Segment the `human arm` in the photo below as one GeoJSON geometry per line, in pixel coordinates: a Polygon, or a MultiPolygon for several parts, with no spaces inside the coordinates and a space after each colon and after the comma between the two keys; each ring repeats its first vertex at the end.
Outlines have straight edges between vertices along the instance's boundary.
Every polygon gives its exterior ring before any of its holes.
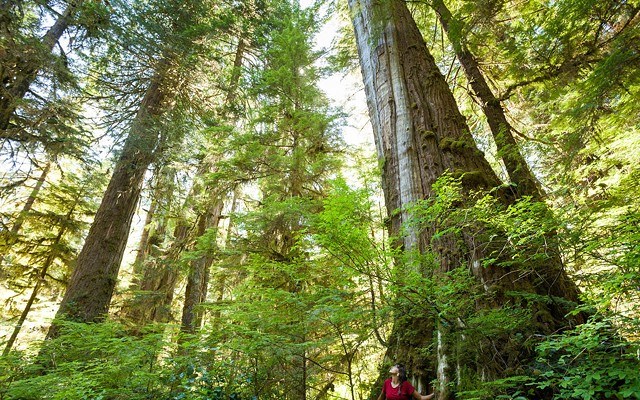
{"type": "Polygon", "coordinates": [[[379,395],[377,399],[378,400],[384,400],[384,388],[379,395]]]}
{"type": "Polygon", "coordinates": [[[414,390],[413,394],[413,398],[416,400],[428,400],[432,399],[435,395],[434,393],[427,395],[422,395],[416,390],[414,390]]]}

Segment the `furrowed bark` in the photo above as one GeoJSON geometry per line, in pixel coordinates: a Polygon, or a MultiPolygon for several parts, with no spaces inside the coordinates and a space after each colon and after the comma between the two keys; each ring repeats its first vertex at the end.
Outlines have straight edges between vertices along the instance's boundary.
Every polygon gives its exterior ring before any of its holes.
{"type": "MultiPolygon", "coordinates": [[[[95,322],[103,320],[109,309],[109,305],[116,283],[121,261],[129,234],[131,222],[140,193],[144,174],[157,155],[156,150],[160,145],[161,137],[158,120],[167,110],[170,98],[168,92],[168,60],[162,60],[145,94],[115,169],[77,261],[77,265],[73,273],[56,317],[82,322],[95,322]]],[[[49,339],[57,335],[57,325],[53,324],[48,335],[49,339]]]]}
{"type": "MultiPolygon", "coordinates": [[[[499,187],[500,181],[475,144],[451,91],[429,52],[422,36],[404,2],[397,0],[381,3],[370,0],[350,0],[366,94],[379,156],[383,164],[383,186],[391,219],[391,234],[398,232],[400,225],[411,216],[401,211],[417,199],[429,199],[434,195],[432,185],[444,172],[460,177],[466,202],[471,201],[473,192],[499,187]]],[[[536,265],[533,274],[528,266],[502,266],[496,261],[485,267],[482,262],[508,243],[506,237],[486,239],[480,226],[477,230],[463,229],[461,240],[452,234],[436,237],[437,226],[429,225],[416,232],[409,232],[403,237],[405,249],[426,249],[436,255],[439,266],[437,273],[442,275],[457,268],[467,268],[491,296],[475,306],[479,309],[499,308],[511,301],[506,294],[512,291],[557,296],[570,301],[577,301],[577,290],[553,258],[545,265],[536,265]]],[[[387,355],[402,355],[405,359],[413,357],[408,367],[418,373],[417,381],[438,377],[440,399],[453,398],[449,383],[465,379],[460,368],[475,369],[481,379],[489,380],[507,376],[510,369],[518,365],[520,356],[527,357],[527,349],[512,340],[487,338],[472,350],[475,354],[459,354],[456,349],[465,339],[460,333],[465,321],[452,322],[436,318],[436,327],[424,321],[434,317],[424,316],[402,326],[393,326],[398,338],[392,337],[387,355]],[[437,368],[422,366],[430,361],[419,355],[414,343],[402,342],[402,330],[418,331],[427,342],[437,342],[437,368]],[[465,367],[459,362],[461,356],[465,356],[465,367]]],[[[532,307],[534,316],[530,328],[532,333],[550,333],[571,324],[564,316],[567,310],[558,305],[537,304],[532,307]],[[535,320],[540,313],[542,320],[535,320]]],[[[516,198],[510,191],[497,190],[494,195],[504,204],[511,204],[516,198]]]]}
{"type": "Polygon", "coordinates": [[[452,45],[456,55],[475,94],[479,101],[488,123],[498,150],[498,155],[503,160],[511,183],[515,185],[514,190],[517,197],[529,196],[539,200],[542,196],[542,190],[521,153],[513,135],[513,129],[507,119],[501,103],[492,92],[482,72],[476,59],[464,43],[463,39],[451,31],[451,25],[455,22],[451,13],[442,0],[432,0],[431,4],[438,16],[440,22],[452,45]]]}

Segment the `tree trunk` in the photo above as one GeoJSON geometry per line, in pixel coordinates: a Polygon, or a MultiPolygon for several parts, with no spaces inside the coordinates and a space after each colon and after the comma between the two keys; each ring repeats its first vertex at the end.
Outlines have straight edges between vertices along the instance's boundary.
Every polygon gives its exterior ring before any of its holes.
{"type": "MultiPolygon", "coordinates": [[[[154,211],[157,226],[149,237],[148,242],[145,246],[148,253],[138,267],[142,276],[138,286],[139,292],[135,294],[125,313],[132,320],[139,326],[143,325],[149,322],[167,322],[171,320],[171,305],[173,300],[175,289],[179,276],[176,264],[180,255],[185,249],[192,235],[193,228],[185,216],[177,216],[173,236],[173,240],[167,251],[154,251],[165,239],[170,210],[169,206],[173,192],[173,186],[170,182],[174,182],[175,176],[173,169],[167,173],[164,168],[156,177],[156,187],[153,194],[152,205],[150,212],[154,211]]],[[[199,185],[194,185],[191,190],[181,210],[189,208],[200,189],[199,185]]],[[[147,225],[152,221],[147,217],[147,225]]]]}
{"type": "MultiPolygon", "coordinates": [[[[36,183],[22,209],[18,215],[10,231],[6,241],[6,246],[7,252],[10,251],[12,245],[18,241],[18,235],[20,232],[27,216],[30,212],[44,183],[49,172],[50,172],[51,162],[47,162],[36,182],[36,183]]],[[[1,255],[0,256],[0,266],[1,268],[6,253],[1,255]]]]}
{"type": "MultiPolygon", "coordinates": [[[[193,334],[202,324],[203,313],[198,311],[197,307],[206,300],[211,272],[210,269],[213,262],[212,254],[204,254],[192,262],[190,266],[183,308],[181,328],[183,332],[193,334]]],[[[212,193],[207,202],[204,212],[198,214],[196,225],[195,240],[204,235],[207,229],[217,229],[219,224],[224,203],[214,188],[207,186],[202,190],[206,193],[212,193]]],[[[242,61],[246,50],[246,44],[243,38],[239,38],[236,50],[224,107],[220,117],[224,122],[229,115],[229,109],[235,101],[238,83],[240,78],[242,61]]],[[[201,166],[197,178],[201,178],[205,174],[214,171],[217,160],[206,156],[201,166]]],[[[224,290],[224,277],[217,285],[221,291],[224,290]]],[[[199,193],[194,193],[195,198],[199,193]]]]}
{"type": "Polygon", "coordinates": [[[149,254],[152,241],[151,238],[151,225],[154,221],[158,203],[155,197],[151,199],[151,203],[146,215],[143,231],[140,240],[138,244],[138,248],[134,262],[134,267],[133,271],[134,277],[133,283],[137,286],[138,280],[137,275],[143,272],[142,266],[149,254]]]}
{"type": "Polygon", "coordinates": [[[149,278],[145,264],[150,255],[152,264],[156,261],[152,257],[159,257],[160,255],[157,249],[166,240],[167,230],[168,215],[171,211],[170,206],[174,193],[175,169],[164,167],[162,168],[158,167],[155,172],[151,185],[153,188],[151,195],[151,203],[145,219],[144,226],[136,254],[136,258],[133,264],[133,277],[131,281],[131,289],[135,290],[138,289],[143,290],[142,286],[151,287],[155,287],[155,285],[148,285],[143,278],[149,278]]]}
{"type": "MultiPolygon", "coordinates": [[[[229,212],[229,217],[226,235],[225,248],[230,248],[231,240],[233,234],[234,226],[233,216],[237,210],[237,205],[240,194],[239,186],[236,186],[233,191],[233,195],[229,212]]],[[[216,303],[221,303],[224,299],[225,289],[227,284],[226,275],[226,271],[223,271],[213,276],[214,282],[214,297],[213,301],[216,303]]],[[[217,310],[212,313],[211,318],[214,326],[221,316],[220,310],[217,310]]]]}
{"type": "Polygon", "coordinates": [[[131,285],[129,286],[133,289],[136,289],[140,287],[141,281],[140,277],[144,272],[144,263],[150,252],[151,245],[150,244],[154,240],[150,240],[151,230],[151,225],[154,220],[155,215],[158,203],[155,197],[151,199],[151,203],[146,215],[143,231],[141,236],[133,265],[131,285]]]}
{"type": "Polygon", "coordinates": [[[507,119],[501,103],[494,95],[480,69],[476,59],[464,43],[464,39],[460,37],[461,32],[452,31],[452,27],[456,22],[443,0],[432,0],[431,4],[438,16],[440,22],[450,41],[471,86],[480,103],[487,120],[498,150],[498,155],[503,160],[511,183],[516,185],[514,189],[517,197],[525,195],[539,200],[542,196],[542,190],[537,180],[534,176],[520,151],[513,135],[513,129],[507,119]]]}
{"type": "MultiPolygon", "coordinates": [[[[420,32],[404,2],[392,0],[383,4],[367,0],[350,0],[366,93],[379,156],[383,167],[383,187],[391,221],[391,234],[398,231],[400,226],[409,216],[406,211],[394,213],[397,209],[403,210],[415,200],[433,197],[432,184],[446,172],[459,176],[465,193],[497,187],[501,183],[481,153],[477,148],[447,84],[427,49],[420,32]]],[[[535,274],[521,274],[517,267],[483,266],[482,261],[489,256],[498,241],[507,246],[506,237],[486,243],[475,232],[463,231],[461,241],[451,235],[434,238],[437,227],[428,225],[421,231],[410,232],[403,237],[405,250],[427,249],[437,256],[440,275],[465,265],[487,291],[496,294],[490,304],[478,304],[477,308],[500,307],[508,290],[558,296],[571,301],[577,300],[577,291],[559,265],[540,266],[535,274]]],[[[417,320],[399,328],[417,331],[416,336],[437,340],[438,355],[437,372],[427,367],[421,380],[428,381],[436,375],[439,382],[439,399],[452,398],[448,385],[460,371],[456,366],[456,350],[462,339],[451,324],[438,319],[434,338],[432,325],[417,320]]],[[[478,376],[488,380],[507,375],[511,364],[503,365],[498,353],[512,346],[510,355],[526,356],[526,348],[512,340],[499,343],[496,351],[481,345],[474,348],[476,364],[471,366],[478,369],[478,376]]],[[[564,318],[566,310],[556,305],[549,305],[545,311],[548,318],[543,324],[532,323],[536,333],[552,332],[569,324],[564,318]]],[[[405,347],[404,353],[413,355],[418,362],[425,359],[400,339],[391,338],[392,346],[405,347]]],[[[509,204],[513,199],[506,190],[495,193],[502,202],[509,204]]],[[[401,333],[396,325],[393,332],[401,333]]]]}
{"type": "Polygon", "coordinates": [[[31,294],[15,326],[11,336],[8,340],[3,351],[3,356],[8,355],[11,350],[24,323],[38,294],[41,285],[45,279],[49,268],[53,263],[57,257],[54,249],[58,246],[65,232],[65,228],[61,228],[52,245],[52,251],[47,257],[41,269],[31,294]]]}
{"type": "MultiPolygon", "coordinates": [[[[20,139],[18,134],[7,132],[11,118],[17,107],[19,101],[23,99],[38,73],[46,61],[42,57],[39,51],[35,51],[35,56],[26,54],[15,57],[14,64],[14,68],[4,68],[2,77],[2,92],[0,92],[0,138],[20,139]]],[[[40,44],[45,51],[50,54],[56,44],[68,27],[78,7],[80,7],[83,1],[82,0],[71,1],[65,10],[58,18],[42,38],[40,44]]],[[[10,60],[1,60],[8,64],[10,60]]]]}
{"type": "MultiPolygon", "coordinates": [[[[12,348],[37,296],[41,285],[46,278],[49,269],[58,256],[56,249],[59,245],[67,229],[62,225],[51,246],[51,251],[43,264],[31,294],[15,326],[11,336],[8,340],[3,351],[3,356],[8,355],[12,348]]],[[[75,211],[78,202],[74,202],[69,211],[66,215],[66,219],[69,220],[75,211]]],[[[47,166],[46,171],[50,165],[48,163],[47,166]]]]}
{"type": "MultiPolygon", "coordinates": [[[[140,193],[144,175],[148,167],[157,156],[156,150],[161,144],[159,118],[168,108],[168,80],[167,75],[168,63],[165,59],[160,64],[145,94],[118,162],[79,256],[73,273],[57,314],[58,318],[62,317],[81,322],[94,322],[102,320],[107,314],[111,298],[116,285],[118,273],[130,230],[131,222],[140,193]]],[[[57,332],[55,323],[49,331],[48,338],[54,337],[57,332]]]]}
{"type": "MultiPolygon", "coordinates": [[[[212,254],[203,254],[195,260],[191,262],[188,277],[182,316],[181,323],[181,328],[182,332],[194,334],[200,326],[202,321],[202,313],[197,309],[200,304],[205,301],[207,293],[210,273],[210,267],[213,261],[212,254]]],[[[223,205],[223,201],[217,198],[211,199],[206,211],[198,217],[197,228],[194,237],[198,238],[205,234],[208,229],[217,229],[221,216],[223,205]]]]}
{"type": "Polygon", "coordinates": [[[141,293],[137,294],[126,313],[128,318],[135,321],[136,325],[143,325],[150,322],[167,322],[171,320],[171,307],[179,274],[176,265],[178,258],[184,249],[190,236],[191,227],[185,220],[179,220],[174,230],[173,235],[174,239],[164,258],[161,254],[154,254],[146,263],[144,267],[144,274],[140,283],[139,289],[141,293]]]}

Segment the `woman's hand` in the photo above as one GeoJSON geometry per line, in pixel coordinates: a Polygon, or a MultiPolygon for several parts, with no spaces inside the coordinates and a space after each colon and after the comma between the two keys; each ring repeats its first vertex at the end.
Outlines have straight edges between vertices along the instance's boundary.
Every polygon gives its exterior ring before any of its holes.
{"type": "Polygon", "coordinates": [[[433,394],[425,395],[421,395],[421,400],[428,400],[432,399],[435,395],[435,393],[431,393],[433,394]]]}

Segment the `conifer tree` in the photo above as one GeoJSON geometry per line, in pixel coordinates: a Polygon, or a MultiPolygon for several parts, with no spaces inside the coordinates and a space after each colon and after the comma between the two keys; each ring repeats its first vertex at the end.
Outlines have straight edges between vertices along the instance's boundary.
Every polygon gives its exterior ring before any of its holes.
{"type": "Polygon", "coordinates": [[[62,288],[74,263],[77,243],[84,234],[87,226],[86,215],[93,213],[96,207],[95,202],[98,191],[102,190],[102,180],[98,174],[83,171],[81,176],[68,172],[60,180],[42,188],[37,195],[32,192],[34,203],[28,214],[21,214],[18,218],[26,226],[25,233],[5,250],[8,263],[7,275],[9,288],[22,288],[30,293],[11,334],[7,340],[3,352],[4,356],[10,352],[33,306],[37,301],[43,288],[53,289],[54,293],[62,288]]]}
{"type": "MultiPolygon", "coordinates": [[[[208,243],[208,245],[195,246],[196,257],[189,264],[189,270],[181,322],[181,331],[193,334],[202,326],[202,312],[198,309],[199,305],[205,301],[209,290],[210,271],[217,249],[217,231],[221,220],[224,204],[230,194],[236,191],[237,184],[225,185],[217,185],[213,182],[207,182],[208,176],[216,174],[218,168],[217,164],[222,160],[222,155],[214,153],[203,156],[196,179],[202,179],[203,183],[197,182],[192,194],[196,198],[203,195],[199,191],[206,195],[200,201],[200,205],[194,209],[196,216],[192,235],[199,244],[208,243]]],[[[239,36],[231,65],[229,79],[227,86],[225,99],[216,118],[220,126],[211,127],[215,130],[225,131],[225,127],[233,127],[235,120],[230,110],[234,109],[239,84],[242,77],[242,65],[248,47],[243,37],[239,36]]],[[[196,199],[188,199],[195,203],[196,199]]],[[[250,22],[256,24],[259,20],[250,22]]],[[[248,10],[253,14],[255,10],[248,10]]]]}
{"type": "MultiPolygon", "coordinates": [[[[221,309],[218,325],[211,328],[229,337],[228,345],[232,348],[253,342],[248,357],[255,359],[255,387],[262,388],[258,396],[297,399],[303,399],[318,391],[322,369],[328,362],[321,343],[329,343],[328,327],[318,318],[314,319],[312,315],[322,316],[322,299],[331,284],[338,279],[313,260],[308,235],[309,218],[319,211],[330,180],[339,165],[337,154],[339,147],[335,127],[338,116],[332,113],[317,86],[319,72],[314,64],[316,55],[311,46],[310,34],[318,28],[312,10],[301,10],[299,6],[282,2],[273,5],[277,19],[270,18],[258,28],[258,52],[262,68],[253,71],[249,92],[256,103],[247,131],[239,134],[232,141],[237,154],[221,165],[220,176],[235,171],[238,180],[255,179],[259,197],[258,204],[236,217],[237,231],[241,234],[230,242],[233,251],[245,254],[241,267],[242,283],[232,289],[233,303],[221,309]]],[[[223,265],[222,275],[233,267],[223,265]]]]}
{"type": "MultiPolygon", "coordinates": [[[[530,302],[511,299],[509,293],[522,292],[561,298],[571,302],[577,301],[577,289],[553,258],[531,265],[506,264],[500,261],[499,251],[509,245],[506,237],[484,235],[481,228],[460,231],[460,236],[440,233],[436,221],[422,226],[409,225],[412,217],[409,206],[421,200],[436,199],[435,185],[438,178],[447,173],[460,177],[462,188],[462,204],[472,200],[473,192],[499,187],[499,180],[475,144],[464,119],[459,112],[451,91],[428,51],[421,34],[405,4],[395,0],[385,6],[365,1],[351,1],[350,6],[355,15],[354,23],[366,93],[380,159],[383,164],[383,184],[388,210],[392,220],[392,235],[399,236],[401,224],[410,227],[402,234],[404,251],[423,253],[432,251],[437,261],[437,274],[447,274],[457,269],[466,269],[491,295],[482,302],[479,298],[476,307],[505,307],[513,301],[520,306],[532,309],[533,319],[519,329],[533,333],[549,333],[571,326],[572,321],[564,316],[570,310],[558,304],[548,304],[541,300],[530,302]]],[[[461,367],[461,353],[454,350],[460,346],[466,322],[456,329],[450,321],[438,319],[436,325],[438,366],[427,370],[437,373],[440,397],[452,398],[451,385],[456,375],[460,386],[466,379],[475,380],[474,375],[494,379],[507,376],[509,370],[530,356],[522,345],[506,339],[500,344],[490,339],[474,349],[475,355],[465,354],[465,369],[461,367]],[[505,356],[511,346],[517,357],[505,356]],[[464,375],[475,368],[470,377],[464,375]]],[[[514,201],[508,193],[498,189],[494,195],[506,205],[514,201]]],[[[431,336],[430,327],[426,326],[425,336],[431,336]]],[[[513,332],[505,331],[501,335],[509,336],[513,332]]]]}
{"type": "Polygon", "coordinates": [[[33,50],[20,45],[19,38],[15,37],[21,29],[18,19],[18,14],[25,12],[24,8],[28,4],[12,5],[7,4],[7,8],[3,7],[2,18],[3,38],[6,44],[5,50],[2,55],[2,90],[0,98],[0,130],[3,138],[19,138],[18,134],[13,135],[7,133],[11,117],[19,103],[26,94],[41,68],[46,62],[54,48],[70,24],[82,1],[71,1],[46,32],[35,45],[33,50]],[[12,54],[17,49],[18,53],[12,54]],[[23,51],[22,55],[18,51],[23,51]]]}
{"type": "Polygon", "coordinates": [[[540,185],[530,169],[524,157],[515,140],[513,128],[510,124],[500,101],[494,94],[480,68],[478,60],[470,51],[466,45],[463,35],[466,30],[462,29],[461,23],[455,19],[443,0],[432,0],[431,7],[436,11],[440,22],[451,43],[456,56],[465,72],[468,81],[481,106],[498,149],[498,155],[504,162],[510,182],[516,187],[514,189],[518,196],[531,196],[538,199],[542,196],[540,185]]]}
{"type": "MultiPolygon", "coordinates": [[[[149,165],[156,160],[172,138],[166,118],[184,94],[177,89],[186,86],[186,67],[198,59],[199,41],[204,34],[223,30],[224,24],[220,16],[229,11],[213,7],[207,2],[196,1],[184,6],[154,3],[150,7],[140,4],[143,12],[140,18],[148,18],[147,25],[161,35],[151,64],[153,71],[143,96],[139,101],[123,149],[115,167],[114,172],[78,259],[78,264],[72,276],[58,313],[59,317],[85,322],[101,321],[107,313],[116,282],[135,207],[137,203],[144,175],[149,165]],[[200,29],[193,29],[194,24],[200,29]]],[[[48,336],[56,336],[55,325],[48,336]]]]}

